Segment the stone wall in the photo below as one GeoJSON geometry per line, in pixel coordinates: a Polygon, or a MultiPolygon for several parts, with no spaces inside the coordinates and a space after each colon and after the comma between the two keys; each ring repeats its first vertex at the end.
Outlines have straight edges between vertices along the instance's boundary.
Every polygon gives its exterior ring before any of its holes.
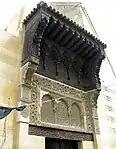
{"type": "MultiPolygon", "coordinates": [[[[14,107],[17,106],[19,97],[19,90],[18,86],[19,84],[20,68],[21,50],[21,46],[22,46],[20,37],[16,37],[12,35],[11,36],[8,32],[1,30],[0,33],[0,105],[5,105],[10,107],[14,107]]],[[[16,140],[17,133],[17,129],[16,116],[17,115],[16,111],[14,111],[6,117],[8,118],[6,119],[0,120],[0,147],[7,148],[7,149],[14,148],[15,148],[15,141],[12,140],[16,140]]]]}

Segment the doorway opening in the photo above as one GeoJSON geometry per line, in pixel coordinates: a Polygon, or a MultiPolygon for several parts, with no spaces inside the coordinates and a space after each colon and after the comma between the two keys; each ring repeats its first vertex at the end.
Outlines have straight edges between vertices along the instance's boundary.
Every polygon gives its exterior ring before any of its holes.
{"type": "Polygon", "coordinates": [[[78,149],[78,141],[68,140],[57,139],[51,138],[46,138],[45,141],[45,149],[78,149]]]}

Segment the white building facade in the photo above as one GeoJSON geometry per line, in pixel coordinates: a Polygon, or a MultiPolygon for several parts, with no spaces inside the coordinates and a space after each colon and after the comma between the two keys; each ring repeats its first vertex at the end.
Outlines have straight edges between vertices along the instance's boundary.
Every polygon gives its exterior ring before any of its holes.
{"type": "Polygon", "coordinates": [[[98,109],[99,121],[101,134],[102,144],[102,148],[105,149],[116,149],[116,92],[112,90],[107,88],[108,87],[103,87],[103,88],[99,97],[98,102],[98,109]]]}

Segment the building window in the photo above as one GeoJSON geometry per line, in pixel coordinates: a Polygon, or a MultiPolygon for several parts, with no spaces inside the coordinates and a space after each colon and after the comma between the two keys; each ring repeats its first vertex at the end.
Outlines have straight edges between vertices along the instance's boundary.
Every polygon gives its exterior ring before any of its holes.
{"type": "Polygon", "coordinates": [[[113,110],[112,106],[106,105],[105,104],[105,109],[108,111],[113,111],[113,110]]]}
{"type": "Polygon", "coordinates": [[[106,100],[112,102],[112,98],[108,96],[106,96],[106,100]]]}

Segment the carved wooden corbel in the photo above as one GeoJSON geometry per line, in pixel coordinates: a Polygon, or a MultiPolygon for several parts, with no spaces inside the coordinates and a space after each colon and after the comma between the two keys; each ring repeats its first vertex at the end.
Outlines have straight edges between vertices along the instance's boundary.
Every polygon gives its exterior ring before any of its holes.
{"type": "Polygon", "coordinates": [[[93,86],[94,84],[96,88],[100,88],[101,82],[100,83],[99,73],[102,61],[104,58],[102,54],[101,53],[97,53],[93,58],[88,61],[88,65],[89,64],[87,69],[89,70],[87,70],[90,77],[91,75],[91,78],[90,79],[92,80],[93,86]]]}
{"type": "Polygon", "coordinates": [[[49,18],[42,16],[41,20],[38,25],[35,32],[33,39],[33,43],[36,45],[38,52],[38,56],[40,56],[40,48],[43,35],[44,32],[46,27],[47,27],[47,26],[49,22],[49,18]]]}

